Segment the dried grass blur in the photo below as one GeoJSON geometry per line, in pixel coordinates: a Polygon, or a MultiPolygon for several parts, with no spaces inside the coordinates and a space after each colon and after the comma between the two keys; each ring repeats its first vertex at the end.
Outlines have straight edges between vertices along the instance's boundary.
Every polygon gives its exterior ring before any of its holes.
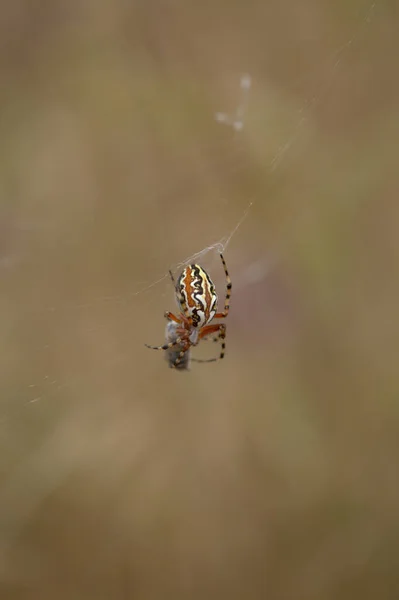
{"type": "MultiPolygon", "coordinates": [[[[1,116],[0,159],[1,385],[0,590],[2,599],[230,599],[361,600],[399,597],[399,404],[398,331],[399,175],[397,166],[399,122],[399,36],[397,3],[392,0],[348,0],[173,2],[107,0],[20,2],[3,3],[0,21],[1,116]],[[193,366],[189,374],[170,371],[162,355],[143,346],[163,342],[163,311],[175,306],[168,278],[146,289],[186,257],[227,236],[253,201],[252,207],[225,252],[233,283],[225,362],[193,366]],[[244,129],[238,133],[214,120],[215,111],[235,111],[241,74],[250,72],[253,83],[244,129]]],[[[222,291],[224,280],[216,252],[203,257],[222,291]]],[[[196,353],[216,351],[212,343],[196,353]]]]}

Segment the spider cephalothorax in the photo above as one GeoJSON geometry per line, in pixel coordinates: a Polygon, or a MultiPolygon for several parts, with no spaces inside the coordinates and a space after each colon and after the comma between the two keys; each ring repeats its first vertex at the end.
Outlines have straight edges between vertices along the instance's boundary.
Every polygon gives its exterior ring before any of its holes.
{"type": "MultiPolygon", "coordinates": [[[[201,339],[216,333],[216,339],[220,339],[222,345],[219,359],[224,358],[226,327],[224,323],[210,324],[214,318],[224,318],[228,316],[230,298],[232,285],[223,256],[220,254],[226,277],[227,287],[224,311],[217,314],[217,296],[214,284],[205,270],[199,264],[191,264],[183,270],[176,283],[170,271],[170,276],[175,287],[177,301],[181,312],[177,318],[171,311],[164,314],[167,319],[177,324],[174,331],[175,338],[162,346],[147,346],[148,348],[168,350],[174,346],[180,346],[180,351],[171,367],[177,367],[191,347],[197,345],[201,339]]],[[[212,362],[217,358],[196,362],[212,362]]]]}

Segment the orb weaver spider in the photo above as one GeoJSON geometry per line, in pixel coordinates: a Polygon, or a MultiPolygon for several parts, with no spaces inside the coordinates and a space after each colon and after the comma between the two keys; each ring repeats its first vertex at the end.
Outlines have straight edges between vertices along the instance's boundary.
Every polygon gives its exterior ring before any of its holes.
{"type": "Polygon", "coordinates": [[[188,265],[181,273],[176,283],[171,270],[169,273],[176,292],[176,297],[180,312],[179,317],[170,312],[165,312],[165,318],[177,324],[170,342],[160,346],[152,346],[145,344],[149,348],[157,350],[168,350],[175,346],[180,348],[174,361],[170,366],[175,369],[184,359],[187,352],[201,340],[216,333],[215,341],[221,340],[221,351],[219,357],[206,360],[191,359],[197,362],[212,362],[224,358],[225,350],[226,324],[222,323],[210,324],[213,319],[223,319],[228,316],[232,285],[223,255],[220,252],[220,256],[226,277],[226,294],[223,312],[217,313],[217,305],[218,299],[214,284],[205,270],[198,264],[188,265]]]}

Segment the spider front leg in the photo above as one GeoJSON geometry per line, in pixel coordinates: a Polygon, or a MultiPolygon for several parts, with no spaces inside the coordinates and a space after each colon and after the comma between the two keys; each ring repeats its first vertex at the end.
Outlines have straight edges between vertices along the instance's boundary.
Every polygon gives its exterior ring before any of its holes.
{"type": "MultiPolygon", "coordinates": [[[[166,337],[171,341],[163,345],[155,346],[144,344],[147,348],[158,350],[168,350],[174,346],[180,345],[180,344],[184,343],[183,337],[181,337],[181,334],[184,334],[184,329],[178,328],[180,327],[174,326],[176,335],[166,337]]],[[[165,312],[165,317],[168,319],[169,323],[175,323],[180,326],[181,321],[171,313],[165,312]]]]}
{"type": "Polygon", "coordinates": [[[178,337],[180,338],[177,338],[173,341],[163,345],[157,346],[147,345],[149,344],[143,344],[148,348],[158,350],[167,350],[173,347],[182,343],[182,338],[178,337]]]}
{"type": "Polygon", "coordinates": [[[186,322],[190,321],[190,317],[188,309],[180,284],[180,278],[177,284],[174,278],[173,274],[171,270],[169,270],[169,274],[172,282],[174,286],[177,299],[180,306],[182,310],[182,316],[186,322]]]}
{"type": "Polygon", "coordinates": [[[213,333],[218,333],[216,340],[221,340],[221,351],[219,357],[204,360],[200,359],[192,359],[193,361],[202,363],[213,362],[224,358],[225,352],[226,325],[223,323],[206,326],[202,329],[198,339],[202,339],[209,335],[213,333]]]}
{"type": "Polygon", "coordinates": [[[172,364],[170,362],[170,367],[184,370],[188,370],[189,354],[186,353],[190,352],[188,348],[183,348],[179,353],[172,364]]]}
{"type": "Polygon", "coordinates": [[[216,337],[206,337],[202,338],[202,341],[207,341],[218,342],[219,340],[219,336],[214,336],[216,337]]]}
{"type": "Polygon", "coordinates": [[[167,360],[172,368],[187,368],[188,360],[185,353],[189,352],[190,345],[187,336],[187,332],[181,324],[184,318],[180,319],[171,313],[165,311],[165,316],[168,320],[165,336],[167,341],[165,345],[155,346],[145,344],[146,347],[157,350],[163,350],[167,352],[168,356],[167,360]]]}
{"type": "Polygon", "coordinates": [[[168,311],[165,311],[164,316],[167,320],[172,321],[178,324],[179,324],[183,321],[177,317],[172,313],[168,311]]]}
{"type": "Polygon", "coordinates": [[[226,280],[226,293],[224,309],[222,313],[217,313],[213,318],[226,318],[229,312],[232,284],[223,255],[224,254],[220,253],[220,257],[222,262],[225,274],[226,280]]]}

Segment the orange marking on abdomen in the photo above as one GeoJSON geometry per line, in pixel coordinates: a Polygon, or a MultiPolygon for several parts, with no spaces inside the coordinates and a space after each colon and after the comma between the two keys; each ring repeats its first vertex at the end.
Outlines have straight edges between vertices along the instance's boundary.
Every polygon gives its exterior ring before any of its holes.
{"type": "Polygon", "coordinates": [[[195,300],[193,295],[191,286],[193,279],[192,275],[193,275],[191,267],[187,267],[184,272],[184,277],[182,278],[182,282],[183,294],[188,307],[191,308],[195,308],[196,304],[195,305],[195,300]]]}
{"type": "Polygon", "coordinates": [[[205,309],[204,313],[205,313],[206,322],[208,322],[210,315],[210,310],[212,297],[210,291],[210,287],[208,279],[205,276],[202,281],[204,290],[205,305],[205,309]]]}

